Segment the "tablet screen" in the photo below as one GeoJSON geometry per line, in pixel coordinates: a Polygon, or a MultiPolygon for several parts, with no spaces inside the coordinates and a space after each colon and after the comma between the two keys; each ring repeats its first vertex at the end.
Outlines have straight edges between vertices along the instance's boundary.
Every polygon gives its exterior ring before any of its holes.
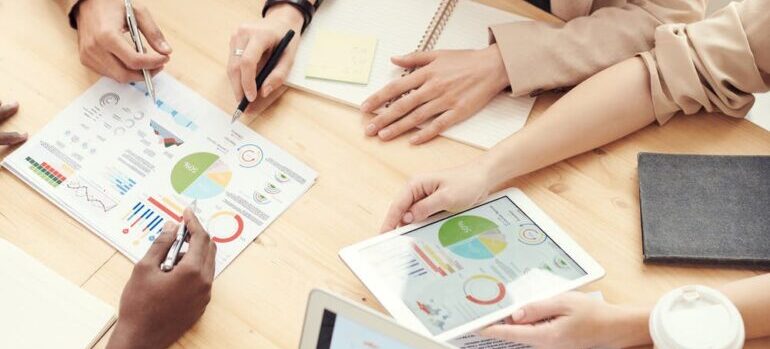
{"type": "Polygon", "coordinates": [[[508,197],[505,196],[361,250],[362,259],[381,279],[381,284],[400,297],[410,310],[434,336],[514,304],[527,301],[544,292],[586,275],[585,271],[508,197]]]}
{"type": "Polygon", "coordinates": [[[321,323],[316,349],[417,349],[414,347],[408,346],[400,342],[359,323],[325,309],[321,323]]]}

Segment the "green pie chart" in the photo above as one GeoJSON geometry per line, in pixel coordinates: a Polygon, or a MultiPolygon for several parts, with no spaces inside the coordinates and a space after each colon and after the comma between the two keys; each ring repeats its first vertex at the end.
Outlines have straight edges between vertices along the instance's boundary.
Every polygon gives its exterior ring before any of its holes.
{"type": "Polygon", "coordinates": [[[443,223],[439,229],[438,237],[441,245],[460,257],[479,260],[492,258],[501,252],[508,246],[504,235],[499,229],[498,225],[487,218],[471,215],[460,215],[452,218],[443,223]]]}
{"type": "Polygon", "coordinates": [[[232,173],[228,165],[222,161],[218,155],[206,152],[200,152],[188,155],[178,161],[171,171],[171,183],[173,188],[177,193],[193,199],[207,199],[213,197],[222,193],[229,183],[232,177],[232,173]]]}

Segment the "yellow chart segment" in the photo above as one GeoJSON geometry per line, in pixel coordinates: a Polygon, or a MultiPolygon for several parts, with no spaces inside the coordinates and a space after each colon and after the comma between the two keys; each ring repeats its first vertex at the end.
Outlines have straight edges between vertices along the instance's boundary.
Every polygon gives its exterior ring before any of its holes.
{"type": "Polygon", "coordinates": [[[507,244],[503,236],[489,235],[482,235],[478,237],[478,238],[483,245],[494,255],[496,255],[501,252],[506,248],[507,244]]]}

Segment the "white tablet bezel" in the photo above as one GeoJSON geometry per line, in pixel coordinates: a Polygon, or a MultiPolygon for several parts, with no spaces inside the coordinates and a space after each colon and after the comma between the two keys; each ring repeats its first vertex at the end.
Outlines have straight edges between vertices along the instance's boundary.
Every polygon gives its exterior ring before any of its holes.
{"type": "MultiPolygon", "coordinates": [[[[361,250],[389,239],[412,231],[421,227],[466,211],[455,213],[446,212],[439,214],[423,222],[411,224],[344,248],[338,254],[343,261],[399,323],[422,334],[443,342],[477,330],[501,320],[526,303],[518,302],[470,322],[439,334],[433,335],[412,312],[399,296],[391,293],[389,288],[381,284],[381,278],[369,268],[367,263],[361,259],[360,254],[361,250]]],[[[599,279],[605,275],[604,269],[545,213],[521,191],[516,187],[493,194],[482,203],[467,210],[472,209],[503,197],[507,197],[517,206],[535,223],[567,254],[585,271],[586,275],[568,282],[562,287],[534,296],[529,302],[548,298],[579,287],[599,279]]]]}
{"type": "Polygon", "coordinates": [[[367,327],[373,331],[399,341],[405,345],[415,348],[428,349],[451,349],[451,347],[409,330],[401,326],[391,319],[383,315],[347,300],[326,290],[314,289],[310,294],[308,301],[299,349],[316,349],[319,337],[323,318],[324,310],[329,310],[339,316],[358,323],[367,327]]]}

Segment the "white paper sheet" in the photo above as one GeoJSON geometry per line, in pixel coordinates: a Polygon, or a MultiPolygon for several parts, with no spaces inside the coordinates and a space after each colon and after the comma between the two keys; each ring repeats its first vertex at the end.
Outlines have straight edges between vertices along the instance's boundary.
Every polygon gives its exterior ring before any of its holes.
{"type": "Polygon", "coordinates": [[[162,73],[153,78],[159,99],[155,105],[146,95],[144,83],[124,85],[106,78],[100,80],[66,108],[43,129],[3,161],[5,166],[88,228],[111,244],[133,261],[141,259],[167,220],[179,222],[184,208],[197,198],[197,214],[218,246],[216,269],[217,276],[252,241],[314,183],[317,173],[238,121],[231,125],[230,116],[167,74],[162,73]]]}

